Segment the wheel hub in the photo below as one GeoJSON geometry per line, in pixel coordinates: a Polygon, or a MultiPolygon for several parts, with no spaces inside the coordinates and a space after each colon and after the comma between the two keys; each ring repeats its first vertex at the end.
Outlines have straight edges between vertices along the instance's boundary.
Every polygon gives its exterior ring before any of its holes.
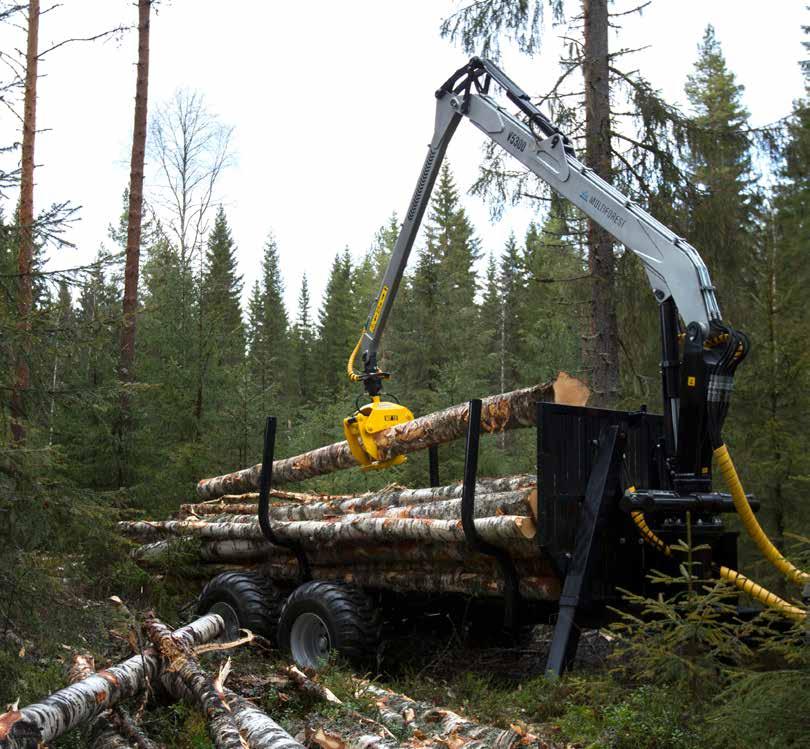
{"type": "Polygon", "coordinates": [[[238,616],[234,608],[227,603],[221,601],[216,603],[209,609],[208,613],[220,615],[224,621],[225,625],[224,631],[217,640],[220,642],[231,642],[237,640],[240,634],[240,625],[238,616]]]}
{"type": "Polygon", "coordinates": [[[306,612],[297,617],[292,626],[290,633],[290,648],[294,661],[299,667],[316,669],[324,665],[328,661],[332,645],[327,625],[319,615],[310,612],[306,612]]]}

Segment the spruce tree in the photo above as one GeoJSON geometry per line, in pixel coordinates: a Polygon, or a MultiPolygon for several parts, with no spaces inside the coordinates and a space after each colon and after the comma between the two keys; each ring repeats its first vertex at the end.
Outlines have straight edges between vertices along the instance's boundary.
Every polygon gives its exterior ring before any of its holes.
{"type": "Polygon", "coordinates": [[[719,298],[728,315],[744,311],[744,305],[736,293],[744,281],[751,256],[756,217],[756,201],[751,190],[751,143],[747,134],[748,114],[742,102],[743,87],[728,68],[713,27],[709,24],[698,47],[698,58],[693,73],[688,76],[685,90],[694,114],[695,134],[690,145],[689,164],[697,188],[687,206],[689,224],[687,231],[691,243],[696,246],[707,264],[718,291],[719,298]]]}
{"type": "Polygon", "coordinates": [[[347,359],[355,344],[361,322],[356,313],[356,304],[353,291],[353,272],[350,254],[347,247],[343,253],[338,253],[334,258],[322,305],[319,311],[318,336],[316,347],[318,366],[320,371],[321,395],[329,399],[337,398],[348,382],[345,374],[347,359]]]}
{"type": "Polygon", "coordinates": [[[204,269],[201,287],[201,310],[203,322],[203,334],[206,340],[210,341],[218,363],[233,366],[241,363],[245,349],[245,335],[241,307],[242,278],[237,272],[236,249],[224,210],[220,206],[211,233],[208,238],[204,269]]]}
{"type": "Polygon", "coordinates": [[[303,274],[297,303],[296,319],[292,331],[294,378],[298,403],[306,403],[308,399],[314,395],[315,389],[313,380],[315,376],[313,348],[314,340],[313,325],[311,315],[311,303],[307,275],[303,274]]]}
{"type": "Polygon", "coordinates": [[[545,381],[555,376],[560,369],[573,373],[581,373],[582,365],[581,337],[587,329],[587,311],[588,289],[582,281],[586,278],[585,261],[570,240],[566,212],[551,212],[541,228],[533,223],[527,229],[523,257],[526,276],[526,303],[523,311],[524,321],[520,326],[519,349],[522,353],[521,360],[522,377],[529,382],[545,381]]]}

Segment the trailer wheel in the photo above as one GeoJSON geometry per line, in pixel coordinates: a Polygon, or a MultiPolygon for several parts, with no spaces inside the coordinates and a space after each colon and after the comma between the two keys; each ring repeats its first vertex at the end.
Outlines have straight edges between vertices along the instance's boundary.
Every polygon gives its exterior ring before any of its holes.
{"type": "Polygon", "coordinates": [[[275,642],[280,612],[283,604],[283,596],[266,577],[253,573],[233,571],[221,573],[207,583],[200,594],[197,606],[197,614],[218,613],[226,620],[226,637],[235,639],[239,628],[246,629],[263,636],[275,642]]]}
{"type": "Polygon", "coordinates": [[[291,656],[298,667],[316,669],[323,666],[334,650],[350,660],[360,661],[375,657],[380,631],[380,611],[361,589],[340,582],[310,581],[296,588],[284,604],[279,622],[278,639],[280,648],[291,656]]]}

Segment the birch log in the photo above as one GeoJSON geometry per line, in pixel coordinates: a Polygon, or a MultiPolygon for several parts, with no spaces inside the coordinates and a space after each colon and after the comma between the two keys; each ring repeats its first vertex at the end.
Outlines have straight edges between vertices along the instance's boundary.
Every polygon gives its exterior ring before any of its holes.
{"type": "MultiPolygon", "coordinates": [[[[221,686],[221,693],[230,710],[241,737],[248,742],[250,749],[304,749],[303,745],[296,741],[283,729],[265,713],[248,700],[225,687],[223,682],[221,686]]],[[[161,683],[168,694],[175,699],[190,702],[196,702],[195,694],[177,672],[164,670],[161,676],[161,683]]]]}
{"type": "Polygon", "coordinates": [[[541,746],[536,737],[529,735],[521,735],[510,729],[502,729],[473,722],[451,711],[433,706],[428,703],[414,700],[408,697],[368,682],[360,682],[360,690],[372,697],[386,726],[400,733],[438,739],[441,745],[464,747],[477,747],[489,749],[515,749],[519,747],[537,747],[541,746]]]}
{"type": "MultiPolygon", "coordinates": [[[[482,399],[481,431],[490,433],[534,425],[536,420],[536,401],[550,401],[575,405],[585,405],[589,395],[587,387],[577,379],[561,371],[556,381],[482,399]]],[[[464,403],[424,416],[377,433],[374,438],[379,450],[380,459],[384,460],[458,439],[466,432],[469,404],[464,403]]],[[[295,482],[349,468],[358,465],[344,440],[291,458],[273,461],[273,481],[277,484],[295,482]]],[[[197,495],[202,499],[211,499],[227,494],[240,494],[258,489],[261,464],[222,476],[200,480],[197,487],[197,495]]]]}
{"type": "Polygon", "coordinates": [[[205,717],[209,735],[216,749],[244,749],[244,743],[234,720],[232,711],[220,686],[202,670],[191,647],[181,639],[175,637],[170,629],[151,615],[145,623],[144,628],[152,642],[158,649],[165,664],[165,669],[174,672],[187,687],[197,705],[205,717]]]}
{"type": "MultiPolygon", "coordinates": [[[[90,722],[117,703],[141,692],[148,682],[154,681],[160,669],[160,657],[156,651],[149,649],[116,666],[98,672],[49,696],[40,703],[0,715],[0,749],[35,749],[83,723],[90,722]]],[[[176,638],[190,646],[212,641],[224,632],[224,623],[220,615],[207,615],[176,632],[176,638]]]]}
{"type": "MultiPolygon", "coordinates": [[[[241,540],[208,541],[191,538],[170,538],[143,545],[134,550],[131,556],[143,565],[165,565],[180,556],[189,557],[189,562],[235,564],[273,560],[291,560],[295,558],[289,549],[273,545],[265,541],[241,540]]],[[[314,564],[350,564],[367,560],[379,561],[424,562],[457,561],[468,563],[480,557],[479,553],[474,551],[464,544],[448,544],[440,545],[404,542],[395,544],[342,547],[338,546],[308,549],[307,556],[314,564]]],[[[509,546],[510,554],[517,559],[533,558],[538,555],[537,545],[530,539],[514,539],[509,546]]]]}
{"type": "MultiPolygon", "coordinates": [[[[454,569],[434,572],[423,569],[391,569],[378,566],[313,566],[312,571],[314,579],[341,581],[366,588],[404,592],[454,593],[485,597],[498,597],[504,593],[502,576],[498,570],[487,573],[454,569]]],[[[549,571],[546,576],[519,577],[519,590],[522,597],[528,600],[558,600],[560,593],[559,580],[549,571]]],[[[298,579],[297,565],[270,562],[261,569],[275,581],[294,581],[298,579]]]]}
{"type": "MultiPolygon", "coordinates": [[[[158,749],[157,745],[152,742],[121,707],[117,705],[97,718],[89,725],[90,733],[91,749],[158,749]]],[[[95,674],[95,666],[93,657],[89,655],[75,654],[69,675],[69,682],[74,683],[84,680],[95,674]]]]}
{"type": "MultiPolygon", "coordinates": [[[[462,497],[463,485],[460,481],[445,486],[410,489],[394,484],[381,490],[357,494],[331,495],[311,492],[307,493],[272,490],[268,493],[271,499],[289,500],[285,504],[295,503],[315,508],[329,508],[332,513],[365,511],[395,504],[399,505],[412,504],[462,497]]],[[[249,506],[248,512],[256,512],[259,495],[256,491],[242,494],[230,494],[196,503],[181,504],[180,513],[197,514],[218,514],[218,507],[226,508],[230,505],[249,506]]],[[[481,494],[507,492],[536,485],[536,476],[532,474],[518,474],[507,476],[477,478],[476,493],[481,494]]]]}
{"type": "MultiPolygon", "coordinates": [[[[275,522],[273,529],[279,539],[300,541],[304,546],[318,546],[330,544],[356,544],[384,542],[419,541],[426,543],[460,543],[465,541],[461,520],[441,520],[410,518],[378,518],[361,516],[349,522],[335,520],[288,522],[275,522]]],[[[258,523],[209,523],[201,521],[120,521],[118,525],[119,530],[126,535],[142,539],[170,536],[190,536],[215,540],[265,540],[258,523]]],[[[506,548],[514,539],[533,539],[536,533],[535,522],[527,516],[503,516],[479,518],[474,521],[479,536],[487,542],[506,548]]]]}
{"type": "MultiPolygon", "coordinates": [[[[422,504],[403,503],[393,494],[390,500],[385,494],[370,496],[360,504],[350,500],[338,503],[315,503],[311,505],[281,504],[271,505],[268,511],[272,521],[302,521],[335,518],[348,521],[362,517],[412,517],[434,519],[461,519],[461,499],[428,499],[422,504]]],[[[475,517],[493,516],[497,514],[537,516],[537,493],[534,487],[512,491],[478,495],[475,499],[475,517]]],[[[228,511],[220,514],[202,514],[205,522],[218,523],[237,522],[257,522],[256,508],[250,505],[224,506],[228,511]]],[[[184,519],[192,520],[201,516],[190,515],[184,519]]]]}

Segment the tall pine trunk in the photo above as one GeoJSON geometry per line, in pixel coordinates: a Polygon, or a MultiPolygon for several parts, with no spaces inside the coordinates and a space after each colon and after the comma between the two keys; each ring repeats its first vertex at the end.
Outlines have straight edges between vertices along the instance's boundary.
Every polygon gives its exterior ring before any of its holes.
{"type": "MultiPolygon", "coordinates": [[[[585,351],[595,405],[612,405],[617,398],[619,382],[618,334],[615,299],[613,240],[610,234],[593,221],[588,220],[588,253],[591,278],[591,300],[590,329],[585,351]]],[[[584,20],[584,70],[586,117],[586,162],[601,177],[610,183],[612,177],[611,160],[611,122],[608,41],[609,16],[608,11],[608,0],[583,0],[584,20]]]]}
{"type": "MultiPolygon", "coordinates": [[[[123,311],[119,367],[119,378],[124,385],[133,381],[134,376],[133,369],[135,353],[137,299],[142,220],[144,167],[147,126],[150,15],[152,0],[139,0],[139,35],[133,137],[131,157],[123,311]]],[[[125,386],[121,394],[121,424],[120,445],[123,456],[131,425],[131,414],[129,393],[125,386]]],[[[123,484],[123,460],[119,464],[119,484],[123,484]]]]}
{"type": "Polygon", "coordinates": [[[25,400],[30,384],[29,358],[31,350],[31,315],[33,294],[32,275],[34,240],[33,192],[34,184],[34,154],[36,130],[36,98],[38,59],[38,38],[40,7],[40,0],[29,0],[23,128],[19,216],[18,282],[17,303],[19,337],[15,351],[15,381],[11,396],[11,423],[12,443],[21,446],[25,444],[26,438],[25,416],[26,408],[25,400]]]}

